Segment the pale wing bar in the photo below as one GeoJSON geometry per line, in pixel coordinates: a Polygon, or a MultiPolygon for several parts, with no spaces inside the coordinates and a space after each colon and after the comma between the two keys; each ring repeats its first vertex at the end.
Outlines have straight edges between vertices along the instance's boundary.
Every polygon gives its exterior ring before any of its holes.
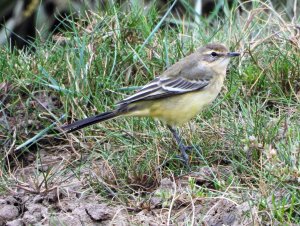
{"type": "Polygon", "coordinates": [[[163,97],[167,97],[173,95],[181,94],[198,90],[202,89],[208,85],[209,84],[209,80],[188,80],[184,78],[180,77],[178,78],[162,78],[156,79],[152,82],[148,84],[141,89],[136,93],[123,100],[118,103],[118,105],[131,103],[134,102],[141,100],[149,100],[158,99],[163,97]]]}

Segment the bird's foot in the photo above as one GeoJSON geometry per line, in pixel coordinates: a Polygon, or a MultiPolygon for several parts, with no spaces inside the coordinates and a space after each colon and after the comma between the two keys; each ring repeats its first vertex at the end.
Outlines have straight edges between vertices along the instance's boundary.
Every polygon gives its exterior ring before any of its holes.
{"type": "Polygon", "coordinates": [[[181,158],[186,166],[189,167],[189,156],[186,152],[191,150],[192,149],[194,148],[191,146],[180,145],[179,149],[180,149],[181,154],[181,158]]]}
{"type": "Polygon", "coordinates": [[[186,151],[190,151],[194,149],[194,146],[190,145],[188,146],[184,146],[185,150],[186,151]]]}
{"type": "Polygon", "coordinates": [[[201,149],[200,147],[190,146],[180,145],[179,150],[180,148],[181,156],[179,158],[183,161],[185,165],[189,167],[189,154],[188,156],[187,152],[191,152],[192,150],[197,151],[195,152],[199,155],[201,155],[200,152],[201,154],[201,149]]]}

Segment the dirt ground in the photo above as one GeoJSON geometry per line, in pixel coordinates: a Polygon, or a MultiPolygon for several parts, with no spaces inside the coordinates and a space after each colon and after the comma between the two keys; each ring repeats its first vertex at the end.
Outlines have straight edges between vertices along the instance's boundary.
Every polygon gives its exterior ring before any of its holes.
{"type": "MultiPolygon", "coordinates": [[[[199,172],[195,172],[178,178],[163,178],[160,182],[157,188],[138,203],[127,203],[118,202],[115,197],[108,198],[101,197],[100,193],[93,192],[95,190],[89,188],[89,184],[87,178],[92,175],[96,177],[100,176],[101,172],[101,162],[96,163],[97,168],[94,167],[82,169],[80,177],[76,177],[71,171],[62,176],[53,172],[62,172],[66,162],[72,158],[72,155],[59,155],[54,153],[50,154],[45,151],[40,153],[40,158],[43,159],[43,165],[37,165],[35,161],[24,167],[20,168],[14,172],[14,179],[17,184],[11,187],[10,194],[0,197],[0,219],[1,225],[15,226],[20,225],[188,225],[252,225],[259,220],[253,218],[254,209],[249,207],[247,202],[239,204],[221,195],[218,197],[207,197],[199,198],[199,195],[193,195],[189,183],[192,177],[196,184],[208,187],[211,180],[212,172],[218,170],[207,167],[203,167],[199,172]],[[45,171],[49,172],[50,167],[53,177],[46,185],[41,172],[45,171]]],[[[224,174],[229,173],[230,169],[222,169],[224,174]]]]}

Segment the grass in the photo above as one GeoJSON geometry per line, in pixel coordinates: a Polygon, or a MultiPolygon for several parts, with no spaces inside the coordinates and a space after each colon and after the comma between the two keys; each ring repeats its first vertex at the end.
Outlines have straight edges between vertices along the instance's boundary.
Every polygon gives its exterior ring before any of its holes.
{"type": "MultiPolygon", "coordinates": [[[[133,208],[142,208],[139,204],[147,201],[164,178],[181,178],[189,175],[189,188],[186,192],[194,198],[216,198],[221,196],[238,203],[248,202],[262,222],[296,224],[300,223],[299,207],[300,203],[299,183],[300,171],[299,155],[300,151],[299,106],[300,90],[299,67],[299,40],[296,25],[299,19],[295,17],[295,24],[291,23],[285,11],[279,12],[266,3],[257,2],[252,10],[247,9],[242,13],[238,12],[237,3],[231,8],[222,8],[223,17],[218,18],[216,13],[208,22],[204,19],[197,25],[187,18],[181,21],[170,13],[166,19],[161,19],[153,6],[146,15],[137,7],[128,14],[115,7],[104,13],[89,13],[76,22],[68,22],[69,30],[60,34],[58,41],[34,42],[35,52],[12,51],[7,47],[1,47],[0,60],[0,121],[0,140],[2,148],[1,180],[0,187],[3,194],[17,186],[34,188],[35,193],[44,192],[60,185],[71,176],[85,181],[82,190],[86,192],[93,191],[106,198],[133,208]],[[231,62],[225,87],[213,105],[181,129],[185,141],[196,148],[190,154],[192,168],[189,172],[176,157],[179,153],[169,131],[161,124],[150,119],[121,118],[96,125],[68,135],[58,133],[53,129],[32,145],[14,153],[15,148],[54,123],[58,125],[114,108],[115,103],[164,71],[167,67],[205,43],[214,41],[224,43],[232,49],[243,52],[241,58],[231,62]],[[35,161],[37,168],[44,164],[40,154],[46,152],[70,157],[58,167],[49,168],[44,172],[36,171],[33,184],[28,178],[16,176],[19,169],[35,161]],[[191,175],[201,171],[205,166],[210,171],[204,184],[191,175]],[[86,175],[83,171],[88,169],[90,173],[86,175]]],[[[175,196],[163,192],[158,195],[165,200],[165,206],[170,207],[175,196]]],[[[176,216],[171,214],[171,221],[176,222],[176,216]]]]}

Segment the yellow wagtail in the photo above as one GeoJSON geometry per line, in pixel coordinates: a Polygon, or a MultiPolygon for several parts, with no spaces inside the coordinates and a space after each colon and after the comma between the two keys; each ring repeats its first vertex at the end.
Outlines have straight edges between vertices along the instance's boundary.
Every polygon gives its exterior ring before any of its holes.
{"type": "Polygon", "coordinates": [[[239,56],[240,54],[236,52],[229,52],[227,48],[221,44],[209,44],[204,47],[198,49],[193,53],[171,66],[157,78],[144,86],[134,94],[118,102],[118,106],[115,110],[107,112],[84,119],[62,127],[66,132],[71,132],[99,122],[104,121],[119,116],[149,116],[160,120],[167,124],[179,146],[183,160],[188,164],[188,155],[186,154],[187,146],[183,145],[179,135],[173,127],[180,125],[188,121],[199,113],[204,107],[212,102],[218,95],[223,85],[224,80],[226,76],[226,69],[231,57],[239,56]]]}

